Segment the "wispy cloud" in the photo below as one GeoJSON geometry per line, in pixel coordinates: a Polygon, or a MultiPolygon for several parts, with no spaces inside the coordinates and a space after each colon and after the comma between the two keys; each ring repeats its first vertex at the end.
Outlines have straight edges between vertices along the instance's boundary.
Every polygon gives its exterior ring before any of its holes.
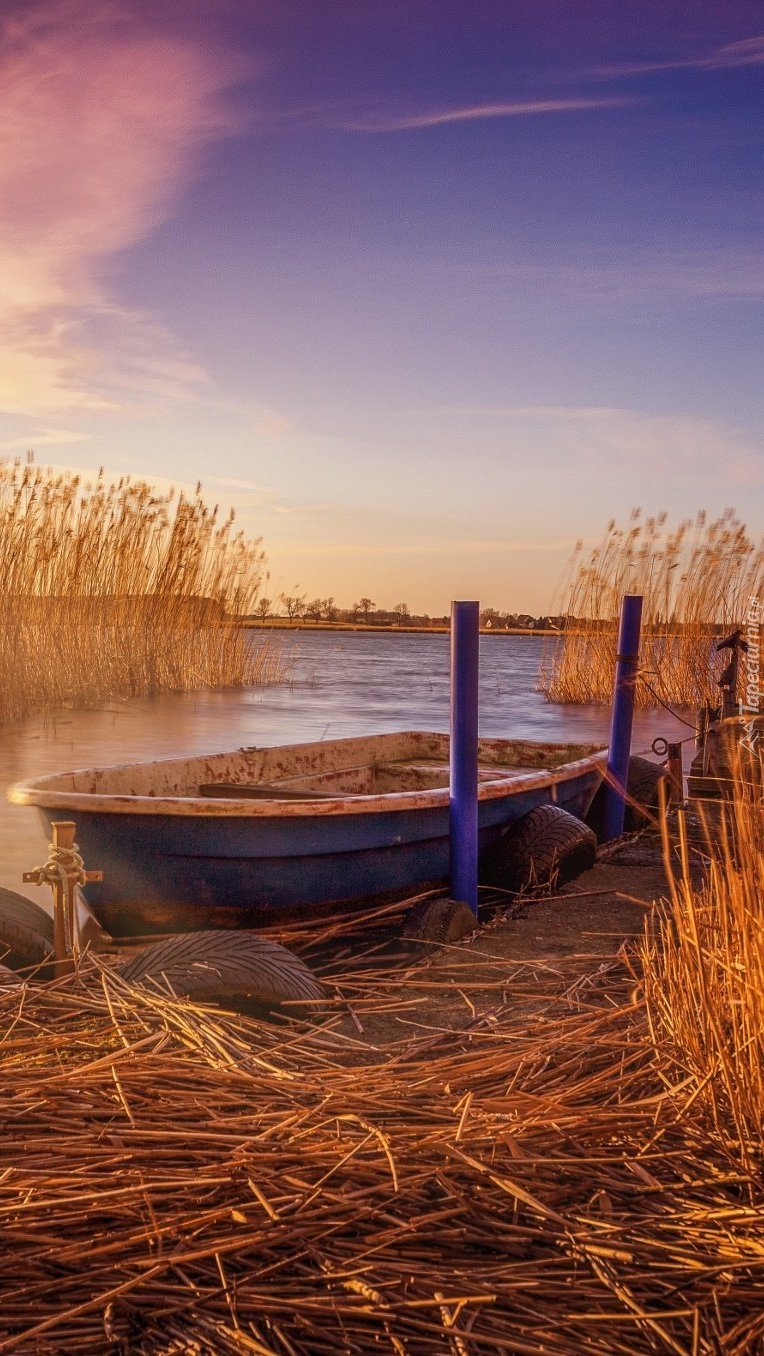
{"type": "Polygon", "coordinates": [[[578,478],[583,470],[598,475],[617,477],[636,470],[641,477],[648,476],[655,483],[700,472],[706,481],[748,485],[764,485],[764,454],[741,430],[683,413],[662,414],[620,407],[535,405],[530,406],[453,404],[400,412],[406,417],[418,416],[428,420],[437,416],[469,425],[503,424],[512,431],[512,440],[538,467],[547,464],[578,478]]]}
{"type": "MultiPolygon", "coordinates": [[[[89,337],[93,320],[112,326],[114,332],[129,330],[125,343],[155,367],[179,361],[170,344],[144,317],[120,315],[110,303],[103,280],[105,260],[138,241],[167,216],[207,146],[234,127],[221,95],[244,72],[240,58],[204,50],[198,43],[159,30],[124,3],[93,6],[45,0],[8,18],[0,31],[0,393],[0,410],[31,414],[64,409],[96,410],[114,407],[114,393],[104,393],[101,353],[89,337]]],[[[160,382],[198,380],[187,363],[182,371],[160,373],[160,382]]]]}
{"type": "Polygon", "coordinates": [[[731,69],[764,64],[764,35],[757,35],[722,46],[705,55],[675,58],[662,61],[622,63],[594,68],[586,73],[595,78],[608,79],[633,76],[649,73],[685,69],[702,71],[731,69]]]}
{"type": "Polygon", "coordinates": [[[575,263],[562,262],[559,258],[511,260],[507,262],[467,263],[444,260],[432,266],[455,281],[532,291],[539,298],[548,296],[556,306],[563,302],[615,303],[620,312],[625,302],[664,303],[678,298],[757,297],[764,294],[764,274],[761,251],[737,240],[734,248],[662,250],[649,259],[629,258],[612,259],[590,256],[580,249],[575,263]]]}
{"type": "Polygon", "coordinates": [[[227,477],[207,476],[204,484],[212,487],[219,486],[236,492],[233,496],[237,505],[242,507],[263,509],[278,516],[300,518],[306,514],[310,515],[330,513],[336,510],[336,505],[328,501],[306,502],[285,502],[282,495],[272,487],[251,479],[227,477]]]}
{"type": "Polygon", "coordinates": [[[534,553],[570,549],[576,539],[572,536],[539,540],[511,539],[507,537],[497,538],[459,539],[452,536],[399,543],[366,540],[347,543],[300,542],[298,548],[300,557],[393,557],[397,559],[409,557],[437,557],[497,555],[521,555],[527,552],[534,553]]]}
{"type": "Polygon", "coordinates": [[[0,450],[7,451],[24,451],[32,449],[38,450],[42,447],[70,445],[89,441],[89,435],[73,430],[57,428],[39,428],[32,433],[9,438],[0,442],[0,450]]]}
{"type": "Polygon", "coordinates": [[[533,422],[551,422],[556,423],[605,421],[624,412],[607,406],[566,406],[546,405],[516,406],[460,403],[404,411],[401,413],[429,416],[458,416],[512,419],[533,422]]]}
{"type": "Polygon", "coordinates": [[[380,133],[422,129],[452,124],[493,119],[501,119],[576,112],[625,106],[634,102],[626,98],[595,98],[578,97],[535,100],[503,101],[393,116],[377,115],[349,119],[341,123],[344,130],[371,133],[380,133]]]}

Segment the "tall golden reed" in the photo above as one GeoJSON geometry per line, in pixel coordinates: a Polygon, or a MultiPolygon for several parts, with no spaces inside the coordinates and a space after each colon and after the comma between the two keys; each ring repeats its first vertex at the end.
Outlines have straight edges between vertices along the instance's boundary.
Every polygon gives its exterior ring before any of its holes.
{"type": "Polygon", "coordinates": [[[721,634],[745,623],[750,597],[760,597],[764,586],[764,543],[754,545],[731,509],[712,521],[703,512],[671,529],[665,514],[644,518],[636,508],[626,529],[611,521],[601,542],[587,557],[578,543],[563,589],[561,610],[567,619],[563,630],[545,647],[540,672],[540,688],[551,701],[563,703],[607,703],[611,700],[620,600],[626,592],[644,595],[640,674],[636,697],[638,705],[651,706],[664,702],[688,708],[720,699],[716,680],[726,660],[714,653],[714,643],[721,634]]]}
{"type": "Polygon", "coordinates": [[[259,544],[234,528],[233,512],[220,522],[217,509],[206,506],[198,485],[192,497],[176,490],[161,495],[146,483],[123,478],[113,485],[100,473],[92,482],[18,461],[0,463],[0,724],[69,704],[82,705],[109,698],[253,683],[277,677],[278,658],[267,646],[255,647],[250,634],[230,621],[250,611],[264,575],[264,554],[259,544]]]}
{"type": "MultiPolygon", "coordinates": [[[[670,898],[654,920],[642,948],[645,994],[652,1038],[668,1085],[677,1089],[678,1103],[704,1109],[719,1145],[748,1171],[764,1165],[762,1130],[764,1120],[764,801],[762,791],[764,767],[761,756],[733,767],[733,796],[726,806],[719,830],[703,845],[711,860],[702,886],[694,886],[687,870],[670,869],[670,898]]],[[[680,838],[681,857],[690,859],[684,832],[680,838]]]]}

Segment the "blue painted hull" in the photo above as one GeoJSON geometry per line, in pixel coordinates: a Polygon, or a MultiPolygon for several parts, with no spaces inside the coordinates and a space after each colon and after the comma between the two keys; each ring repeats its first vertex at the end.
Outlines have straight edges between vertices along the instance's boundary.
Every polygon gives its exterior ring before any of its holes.
{"type": "MultiPolygon", "coordinates": [[[[147,818],[86,811],[77,815],[77,838],[85,863],[97,863],[104,881],[84,887],[88,907],[114,937],[214,927],[252,926],[288,913],[397,897],[448,881],[449,868],[449,814],[447,805],[396,812],[274,819],[183,817],[157,814],[147,818]]],[[[551,798],[541,787],[479,804],[479,848],[483,853],[508,825],[551,798]]],[[[556,786],[555,803],[578,817],[584,817],[602,778],[598,769],[556,786]]],[[[41,811],[48,827],[61,813],[41,811]]]]}
{"type": "MultiPolygon", "coordinates": [[[[103,881],[85,886],[86,901],[99,922],[115,937],[222,927],[255,926],[274,917],[399,897],[446,882],[449,872],[449,747],[446,735],[415,731],[261,749],[256,747],[217,754],[55,774],[13,788],[9,794],[15,803],[37,806],[48,828],[53,820],[74,820],[78,843],[87,867],[102,871],[103,881]]],[[[478,824],[480,852],[488,850],[504,828],[540,804],[552,801],[580,818],[585,815],[604,774],[606,753],[592,746],[484,739],[479,742],[478,824]]]]}

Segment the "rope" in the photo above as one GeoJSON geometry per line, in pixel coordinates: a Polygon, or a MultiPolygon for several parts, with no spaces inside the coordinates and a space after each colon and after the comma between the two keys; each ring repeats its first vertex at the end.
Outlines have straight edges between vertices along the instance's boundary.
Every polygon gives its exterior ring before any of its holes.
{"type": "Polygon", "coordinates": [[[50,844],[48,857],[44,865],[35,869],[39,884],[48,884],[53,885],[58,882],[66,887],[71,879],[75,885],[84,885],[87,879],[84,867],[84,863],[77,844],[73,845],[71,849],[60,847],[50,844]]]}
{"type": "MultiPolygon", "coordinates": [[[[38,885],[47,883],[53,888],[59,883],[66,892],[66,898],[73,897],[74,886],[86,884],[87,879],[83,859],[76,843],[69,849],[50,843],[48,857],[44,865],[35,869],[30,875],[38,885]]],[[[71,955],[77,951],[76,928],[68,907],[64,906],[63,913],[64,940],[67,954],[71,955]]]]}
{"type": "MultiPolygon", "coordinates": [[[[682,717],[660,697],[659,693],[654,688],[647,680],[642,671],[640,671],[637,676],[645,685],[661,706],[687,727],[692,729],[695,735],[697,733],[697,729],[696,725],[686,720],[682,717]]],[[[689,736],[683,740],[677,742],[688,742],[689,736]]]]}

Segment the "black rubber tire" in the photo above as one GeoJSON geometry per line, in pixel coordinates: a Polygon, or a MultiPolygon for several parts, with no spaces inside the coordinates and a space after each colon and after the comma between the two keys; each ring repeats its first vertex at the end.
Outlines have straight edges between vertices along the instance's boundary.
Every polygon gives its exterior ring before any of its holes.
{"type": "Polygon", "coordinates": [[[271,1008],[291,999],[318,1004],[325,997],[321,985],[303,961],[283,947],[253,932],[220,929],[178,935],[150,945],[126,964],[120,973],[126,981],[166,992],[168,987],[178,996],[208,1002],[248,1001],[265,1008],[271,1008]]]}
{"type": "Polygon", "coordinates": [[[477,921],[471,909],[465,903],[448,898],[437,898],[418,902],[409,912],[405,919],[402,930],[402,936],[407,942],[416,943],[423,942],[444,945],[457,942],[474,932],[477,926],[477,921]]]}
{"type": "Polygon", "coordinates": [[[571,880],[594,865],[596,858],[596,835],[586,824],[558,806],[546,804],[535,808],[506,830],[502,837],[486,856],[482,874],[487,884],[513,891],[549,884],[553,880],[562,883],[571,880]]]}
{"type": "Polygon", "coordinates": [[[0,887],[0,963],[13,970],[42,965],[51,955],[53,950],[53,918],[35,902],[13,891],[0,887]]]}
{"type": "MultiPolygon", "coordinates": [[[[643,827],[648,820],[655,815],[658,807],[658,787],[661,779],[666,776],[666,770],[660,765],[639,756],[632,756],[629,760],[627,784],[627,800],[624,816],[624,832],[632,832],[643,827]]],[[[604,803],[606,788],[604,782],[598,790],[586,818],[587,824],[592,828],[599,839],[603,837],[604,813],[604,803]]]]}
{"type": "Polygon", "coordinates": [[[633,755],[629,760],[627,787],[627,799],[624,818],[624,831],[630,832],[642,827],[646,821],[653,817],[658,808],[659,784],[667,775],[665,768],[647,759],[633,755]]]}

